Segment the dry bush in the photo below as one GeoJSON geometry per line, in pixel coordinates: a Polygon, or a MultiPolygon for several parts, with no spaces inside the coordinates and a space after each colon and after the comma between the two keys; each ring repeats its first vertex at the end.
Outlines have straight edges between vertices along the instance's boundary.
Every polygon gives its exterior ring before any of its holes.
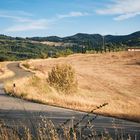
{"type": "Polygon", "coordinates": [[[75,72],[73,68],[69,65],[63,64],[59,65],[57,65],[52,68],[51,72],[48,73],[48,78],[47,80],[50,85],[51,86],[55,88],[57,90],[61,92],[69,94],[75,92],[76,92],[77,88],[77,81],[75,77],[75,72]]]}
{"type": "Polygon", "coordinates": [[[22,64],[25,68],[29,69],[30,67],[30,66],[27,62],[22,64]]]}
{"type": "Polygon", "coordinates": [[[41,121],[38,125],[37,123],[37,127],[36,125],[37,129],[36,131],[37,131],[38,140],[47,140],[45,139],[50,140],[59,140],[59,137],[55,127],[52,121],[47,119],[45,116],[39,116],[41,117],[41,121]]]}

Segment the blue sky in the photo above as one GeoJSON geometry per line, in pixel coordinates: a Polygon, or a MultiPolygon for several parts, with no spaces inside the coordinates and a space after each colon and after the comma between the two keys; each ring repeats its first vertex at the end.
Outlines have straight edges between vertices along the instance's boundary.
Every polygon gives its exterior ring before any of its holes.
{"type": "Polygon", "coordinates": [[[140,0],[0,0],[0,34],[15,36],[27,37],[34,36],[47,36],[56,35],[61,37],[66,36],[72,35],[78,33],[88,33],[92,34],[95,33],[99,33],[103,35],[110,34],[128,34],[140,30],[140,0]]]}

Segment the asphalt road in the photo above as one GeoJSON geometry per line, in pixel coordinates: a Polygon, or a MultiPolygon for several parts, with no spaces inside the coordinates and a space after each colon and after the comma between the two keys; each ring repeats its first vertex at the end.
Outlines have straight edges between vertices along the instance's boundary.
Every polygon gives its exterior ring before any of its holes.
{"type": "MultiPolygon", "coordinates": [[[[12,126],[21,124],[21,122],[29,125],[29,126],[33,125],[40,120],[41,120],[41,116],[45,116],[45,118],[52,120],[56,127],[58,127],[63,124],[67,121],[66,126],[72,126],[74,125],[81,120],[83,116],[87,114],[87,113],[80,112],[62,108],[46,105],[44,105],[27,101],[13,97],[6,95],[3,88],[3,82],[6,80],[11,80],[14,78],[20,78],[26,76],[30,76],[33,74],[18,67],[18,62],[8,64],[8,68],[14,72],[15,76],[11,78],[7,79],[4,79],[0,81],[0,120],[4,120],[6,124],[12,126]],[[14,123],[11,122],[15,121],[14,122],[14,123]]],[[[137,123],[133,122],[109,117],[97,116],[94,114],[90,114],[79,124],[79,128],[83,128],[88,121],[89,120],[93,119],[92,123],[91,121],[90,127],[93,127],[97,132],[101,132],[108,131],[115,138],[116,133],[125,134],[124,139],[127,139],[129,134],[130,135],[132,139],[139,140],[140,140],[140,123],[137,123]],[[96,119],[93,118],[96,117],[96,119]]]]}

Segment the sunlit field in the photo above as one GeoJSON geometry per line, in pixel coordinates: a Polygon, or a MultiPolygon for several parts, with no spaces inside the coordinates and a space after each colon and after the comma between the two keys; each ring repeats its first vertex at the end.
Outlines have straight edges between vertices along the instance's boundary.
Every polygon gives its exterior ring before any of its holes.
{"type": "Polygon", "coordinates": [[[14,81],[16,84],[16,89],[13,93],[12,82],[6,84],[5,88],[8,93],[21,97],[25,99],[32,100],[37,102],[69,108],[77,110],[86,111],[90,112],[93,108],[99,105],[105,103],[109,103],[106,107],[96,111],[96,113],[102,114],[104,115],[115,116],[120,118],[124,118],[137,121],[140,121],[140,112],[139,108],[140,104],[140,93],[139,95],[140,87],[140,74],[139,76],[140,70],[140,52],[111,52],[113,53],[95,54],[77,54],[66,57],[58,58],[51,58],[44,60],[40,59],[36,60],[30,60],[22,62],[27,67],[32,71],[36,73],[34,77],[28,78],[24,78],[20,83],[21,79],[14,81]],[[78,83],[78,91],[74,93],[70,94],[66,94],[57,92],[57,90],[49,86],[47,82],[48,72],[50,72],[53,66],[57,64],[68,64],[72,66],[75,70],[76,76],[78,83]]]}

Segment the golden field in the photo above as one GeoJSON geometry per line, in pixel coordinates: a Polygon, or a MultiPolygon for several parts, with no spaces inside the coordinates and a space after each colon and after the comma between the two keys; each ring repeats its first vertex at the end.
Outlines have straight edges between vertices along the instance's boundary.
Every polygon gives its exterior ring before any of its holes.
{"type": "MultiPolygon", "coordinates": [[[[23,78],[21,83],[21,79],[14,81],[17,86],[14,92],[15,96],[21,96],[26,99],[41,102],[48,104],[53,105],[84,111],[91,111],[95,107],[101,104],[105,103],[109,103],[108,106],[96,111],[96,113],[112,116],[115,116],[120,118],[124,118],[137,121],[140,121],[140,108],[139,110],[140,104],[140,52],[111,52],[113,53],[95,54],[77,54],[66,57],[56,58],[51,58],[43,60],[43,59],[34,60],[30,60],[22,62],[29,66],[32,71],[35,71],[36,76],[29,78],[23,78]],[[74,68],[76,72],[76,76],[78,83],[78,91],[75,93],[70,95],[59,93],[54,89],[48,85],[46,80],[48,73],[56,64],[70,64],[74,68]]],[[[12,82],[5,84],[5,88],[8,93],[13,93],[12,88],[12,82]]]]}
{"type": "Polygon", "coordinates": [[[0,80],[8,78],[14,76],[14,73],[7,68],[7,65],[11,62],[0,62],[0,80]]]}

